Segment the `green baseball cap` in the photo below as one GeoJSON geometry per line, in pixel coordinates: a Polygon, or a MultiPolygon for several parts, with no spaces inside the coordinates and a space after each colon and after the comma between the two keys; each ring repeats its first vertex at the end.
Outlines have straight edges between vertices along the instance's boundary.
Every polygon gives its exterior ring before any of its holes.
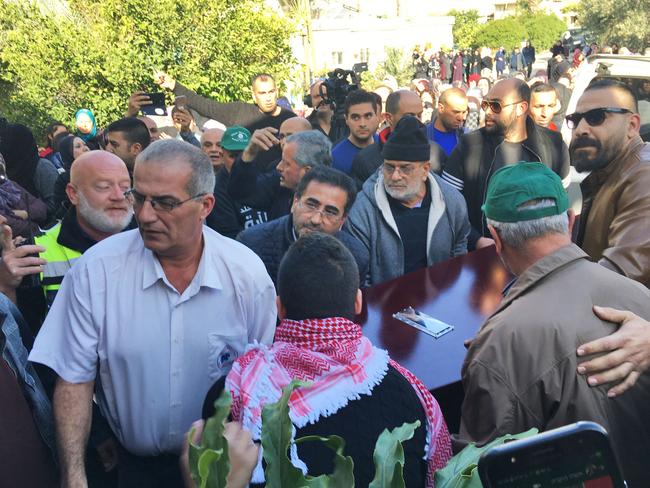
{"type": "Polygon", "coordinates": [[[506,166],[495,172],[489,183],[485,204],[481,208],[487,218],[500,222],[510,223],[531,220],[564,213],[569,207],[568,197],[561,180],[550,168],[540,162],[520,162],[513,165],[506,166]],[[551,199],[555,201],[555,205],[543,208],[518,208],[530,200],[551,199]]]}
{"type": "Polygon", "coordinates": [[[251,135],[247,129],[241,126],[236,125],[227,128],[222,137],[221,143],[221,147],[229,151],[243,151],[249,143],[251,135]]]}

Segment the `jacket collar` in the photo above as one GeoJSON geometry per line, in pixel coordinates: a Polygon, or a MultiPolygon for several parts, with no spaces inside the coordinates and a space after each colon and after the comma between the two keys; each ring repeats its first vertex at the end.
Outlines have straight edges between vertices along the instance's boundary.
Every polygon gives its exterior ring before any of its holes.
{"type": "Polygon", "coordinates": [[[613,174],[619,174],[627,168],[635,163],[636,158],[630,156],[633,154],[638,153],[639,149],[644,143],[640,136],[636,136],[628,145],[626,149],[615,159],[606,166],[589,174],[580,184],[582,191],[584,195],[594,195],[613,174]]]}
{"type": "Polygon", "coordinates": [[[61,222],[61,226],[57,242],[63,246],[83,254],[92,246],[97,242],[85,233],[78,222],[75,206],[71,206],[64,217],[61,222]]]}
{"type": "Polygon", "coordinates": [[[508,306],[516,299],[527,292],[548,275],[572,262],[582,259],[589,259],[589,256],[575,244],[570,244],[542,258],[535,263],[523,272],[505,292],[506,294],[499,307],[491,316],[491,317],[499,313],[508,306]]]}

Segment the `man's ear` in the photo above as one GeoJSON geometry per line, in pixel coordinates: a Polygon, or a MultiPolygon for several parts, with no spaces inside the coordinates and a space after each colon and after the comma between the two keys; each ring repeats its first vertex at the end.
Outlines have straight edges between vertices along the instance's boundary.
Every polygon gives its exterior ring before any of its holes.
{"type": "Polygon", "coordinates": [[[527,114],[529,106],[528,102],[524,102],[526,101],[519,103],[517,109],[519,111],[518,116],[525,115],[527,114]]]}
{"type": "Polygon", "coordinates": [[[277,297],[276,295],[276,300],[277,314],[279,319],[282,320],[286,317],[286,310],[283,304],[279,295],[277,297]]]}
{"type": "Polygon", "coordinates": [[[143,149],[142,145],[138,142],[131,144],[130,151],[136,155],[140,153],[143,149]]]}
{"type": "Polygon", "coordinates": [[[354,306],[356,308],[354,309],[355,315],[359,315],[361,313],[362,309],[363,302],[362,293],[360,289],[358,289],[356,294],[354,306]]]}
{"type": "Polygon", "coordinates": [[[72,205],[78,205],[79,200],[76,188],[71,184],[73,183],[68,183],[65,189],[66,194],[72,205]]]}
{"type": "Polygon", "coordinates": [[[576,220],[576,216],[574,211],[570,207],[567,211],[568,217],[568,232],[571,237],[572,234],[574,225],[576,220]]]}
{"type": "Polygon", "coordinates": [[[498,254],[500,254],[503,247],[503,243],[498,233],[497,229],[493,226],[488,224],[488,228],[492,237],[495,242],[496,250],[498,254]]]}
{"type": "Polygon", "coordinates": [[[632,137],[639,135],[640,128],[641,124],[640,115],[635,113],[631,115],[630,119],[629,128],[629,132],[632,137]]]}

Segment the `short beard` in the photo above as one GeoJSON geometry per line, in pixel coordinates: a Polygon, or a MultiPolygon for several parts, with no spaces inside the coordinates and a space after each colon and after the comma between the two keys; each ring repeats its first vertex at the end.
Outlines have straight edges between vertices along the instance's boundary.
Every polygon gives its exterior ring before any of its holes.
{"type": "Polygon", "coordinates": [[[386,193],[394,199],[401,202],[406,202],[416,198],[419,194],[421,190],[421,182],[417,181],[412,187],[408,186],[405,190],[399,190],[389,187],[386,181],[384,181],[384,186],[386,193]]]}
{"type": "Polygon", "coordinates": [[[609,165],[611,162],[622,149],[622,143],[616,144],[610,144],[609,148],[605,149],[599,140],[586,137],[582,137],[571,141],[569,149],[571,162],[575,169],[580,173],[601,169],[609,165]],[[596,153],[594,157],[590,159],[576,149],[585,147],[592,147],[596,149],[596,153]]]}
{"type": "Polygon", "coordinates": [[[128,211],[122,219],[118,220],[112,219],[106,215],[103,211],[93,208],[85,197],[81,192],[78,192],[78,198],[77,209],[79,213],[87,223],[90,226],[97,231],[109,234],[114,234],[120,232],[126,228],[132,220],[133,210],[128,211]]]}

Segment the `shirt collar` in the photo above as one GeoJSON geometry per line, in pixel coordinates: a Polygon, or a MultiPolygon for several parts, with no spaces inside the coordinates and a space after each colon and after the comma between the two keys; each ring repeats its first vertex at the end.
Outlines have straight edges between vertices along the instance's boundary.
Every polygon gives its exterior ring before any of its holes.
{"type": "MultiPolygon", "coordinates": [[[[188,291],[195,287],[197,292],[200,288],[205,287],[220,290],[223,286],[217,270],[222,268],[210,253],[206,253],[206,248],[209,246],[219,247],[216,244],[211,242],[211,236],[208,236],[204,227],[203,234],[204,245],[197,271],[188,288],[188,291]]],[[[144,290],[152,286],[160,280],[170,286],[163,269],[158,259],[151,250],[144,248],[144,262],[142,288],[144,290]]]]}

